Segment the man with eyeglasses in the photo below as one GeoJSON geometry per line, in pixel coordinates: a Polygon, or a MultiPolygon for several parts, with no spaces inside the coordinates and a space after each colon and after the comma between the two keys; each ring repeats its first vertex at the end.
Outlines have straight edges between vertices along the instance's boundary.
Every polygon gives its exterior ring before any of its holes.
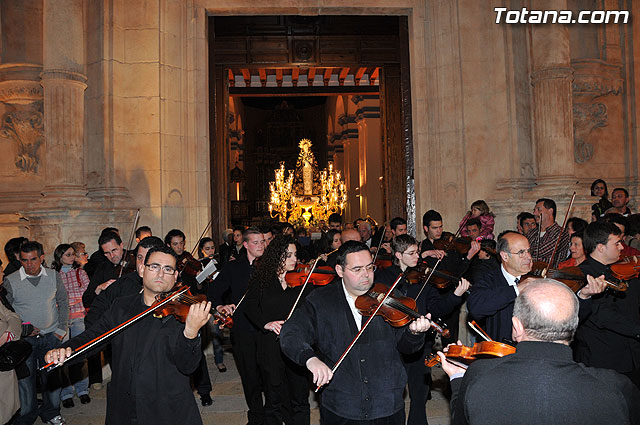
{"type": "MultiPolygon", "coordinates": [[[[191,305],[184,325],[172,316],[159,319],[150,314],[114,336],[111,341],[113,347],[112,380],[107,392],[107,404],[106,423],[122,425],[183,423],[188,424],[203,424],[191,389],[189,375],[199,366],[201,355],[200,329],[210,318],[211,303],[203,302],[191,305]]],[[[48,351],[44,359],[48,362],[62,363],[78,347],[145,310],[155,302],[157,296],[173,289],[177,276],[175,253],[168,246],[149,249],[144,264],[137,264],[138,272],[142,275],[143,289],[142,294],[135,294],[117,299],[110,308],[91,328],[64,344],[65,348],[48,351]]]]}
{"type": "MultiPolygon", "coordinates": [[[[485,330],[494,341],[510,340],[512,333],[512,321],[514,301],[519,293],[519,284],[523,281],[522,277],[531,271],[532,265],[532,258],[528,238],[514,231],[505,231],[499,235],[496,250],[501,262],[501,267],[488,269],[486,273],[480,276],[474,284],[467,302],[467,307],[470,315],[477,320],[486,319],[485,330]]],[[[577,295],[580,301],[580,308],[581,316],[587,314],[591,296],[603,291],[604,287],[600,282],[593,280],[580,290],[577,295]]]]}
{"type": "Polygon", "coordinates": [[[430,328],[430,321],[424,316],[401,328],[393,328],[379,316],[374,317],[367,328],[333,375],[331,369],[362,327],[368,318],[361,315],[355,306],[356,298],[366,293],[373,285],[375,268],[369,248],[362,242],[350,241],[341,246],[338,252],[336,271],[341,281],[314,290],[283,326],[280,335],[281,350],[294,362],[306,367],[312,373],[314,385],[323,386],[320,401],[320,415],[322,425],[347,424],[371,424],[404,425],[405,416],[403,392],[407,382],[407,374],[403,365],[401,353],[410,353],[418,351],[424,343],[424,333],[430,328]]]}
{"type": "Polygon", "coordinates": [[[233,327],[231,331],[231,340],[234,359],[241,379],[246,402],[249,409],[247,414],[249,425],[260,425],[264,424],[263,386],[261,376],[258,367],[258,340],[261,331],[249,321],[245,314],[242,302],[248,288],[248,283],[255,266],[255,261],[263,255],[265,248],[264,236],[261,230],[255,227],[250,227],[244,231],[242,236],[243,247],[238,258],[227,263],[208,289],[208,298],[219,312],[233,316],[233,327]]]}
{"type": "MultiPolygon", "coordinates": [[[[424,360],[431,352],[435,339],[435,335],[427,335],[423,348],[414,353],[402,356],[407,371],[410,406],[407,425],[422,425],[427,423],[427,418],[425,406],[427,401],[431,383],[431,368],[426,367],[424,360]]],[[[449,314],[463,302],[463,296],[470,286],[469,281],[461,278],[454,291],[449,292],[447,296],[441,297],[437,289],[429,284],[425,286],[418,284],[411,284],[403,277],[397,287],[398,293],[416,299],[418,311],[422,314],[430,313],[432,318],[440,318],[449,314]]],[[[393,256],[393,266],[376,270],[375,277],[375,282],[385,284],[389,286],[403,273],[408,269],[416,266],[420,257],[418,244],[415,238],[407,234],[399,234],[390,242],[393,256]]]]}

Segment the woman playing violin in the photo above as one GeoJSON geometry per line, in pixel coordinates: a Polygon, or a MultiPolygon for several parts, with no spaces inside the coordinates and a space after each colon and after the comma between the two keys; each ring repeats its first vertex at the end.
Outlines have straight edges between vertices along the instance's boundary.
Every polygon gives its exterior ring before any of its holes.
{"type": "Polygon", "coordinates": [[[285,279],[286,273],[295,269],[297,263],[295,239],[287,235],[278,235],[268,246],[249,282],[249,288],[245,301],[246,316],[256,326],[263,331],[258,340],[258,367],[263,371],[265,378],[265,425],[279,425],[283,423],[299,425],[308,425],[310,421],[310,408],[308,400],[308,373],[304,368],[293,363],[281,353],[278,340],[281,328],[302,287],[289,287],[285,279]]]}
{"type": "MultiPolygon", "coordinates": [[[[431,369],[424,366],[424,358],[430,353],[436,337],[428,335],[422,349],[415,353],[403,356],[404,363],[407,370],[409,394],[411,401],[407,425],[422,424],[427,422],[425,406],[431,382],[431,369]]],[[[384,269],[379,269],[375,274],[375,282],[391,285],[400,274],[417,265],[419,257],[417,240],[406,233],[395,237],[391,242],[391,246],[394,264],[384,269]]],[[[449,293],[444,299],[436,289],[428,283],[417,301],[418,312],[422,314],[431,313],[432,318],[442,317],[452,312],[454,308],[462,303],[464,294],[469,288],[469,282],[462,278],[454,291],[449,293]]],[[[397,286],[399,292],[415,299],[422,286],[421,284],[410,285],[404,278],[397,286]]]]}
{"type": "Polygon", "coordinates": [[[342,245],[341,236],[341,231],[334,229],[330,229],[325,233],[323,234],[320,240],[320,245],[321,259],[317,265],[322,266],[330,265],[335,268],[335,255],[330,259],[328,253],[332,252],[336,250],[342,245]],[[328,260],[332,260],[331,265],[328,260]]]}
{"type": "MultiPolygon", "coordinates": [[[[107,391],[107,403],[106,424],[121,425],[144,424],[201,424],[202,422],[191,388],[189,376],[198,366],[202,357],[199,330],[209,321],[211,304],[207,302],[191,305],[184,325],[170,315],[162,320],[149,315],[110,339],[113,351],[112,370],[112,379],[107,391]]],[[[176,256],[169,247],[150,248],[143,264],[138,264],[138,271],[143,277],[143,292],[116,299],[110,309],[93,325],[80,335],[63,344],[63,348],[49,351],[44,358],[48,362],[62,363],[71,354],[72,350],[93,339],[145,310],[155,302],[156,296],[172,289],[177,279],[176,256]]]]}

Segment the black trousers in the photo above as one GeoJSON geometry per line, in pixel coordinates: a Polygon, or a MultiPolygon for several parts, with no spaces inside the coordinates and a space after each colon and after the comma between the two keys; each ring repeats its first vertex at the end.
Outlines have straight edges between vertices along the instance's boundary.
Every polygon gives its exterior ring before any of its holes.
{"type": "Polygon", "coordinates": [[[432,380],[431,375],[431,369],[424,365],[424,358],[430,353],[432,344],[426,344],[423,348],[416,353],[404,356],[405,367],[408,375],[408,389],[410,400],[410,407],[407,421],[407,425],[427,425],[426,405],[432,380]]]}
{"type": "Polygon", "coordinates": [[[263,387],[263,380],[258,365],[258,332],[232,330],[231,335],[231,339],[234,359],[241,379],[246,402],[248,406],[248,425],[264,425],[265,415],[262,397],[263,387]]]}
{"type": "Polygon", "coordinates": [[[191,376],[193,381],[193,384],[197,391],[199,395],[209,395],[212,390],[212,386],[209,374],[205,356],[203,351],[201,358],[200,364],[196,370],[191,376]]]}
{"type": "Polygon", "coordinates": [[[328,410],[321,406],[320,407],[320,414],[321,418],[320,421],[321,425],[404,425],[405,421],[405,411],[402,409],[390,416],[369,420],[355,420],[343,418],[328,410]]]}
{"type": "Polygon", "coordinates": [[[259,338],[260,355],[259,364],[264,377],[265,387],[265,403],[264,407],[265,417],[265,425],[282,425],[283,421],[287,425],[310,425],[309,386],[309,374],[306,368],[296,364],[284,356],[281,351],[275,335],[271,333],[267,334],[262,333],[259,338]]]}

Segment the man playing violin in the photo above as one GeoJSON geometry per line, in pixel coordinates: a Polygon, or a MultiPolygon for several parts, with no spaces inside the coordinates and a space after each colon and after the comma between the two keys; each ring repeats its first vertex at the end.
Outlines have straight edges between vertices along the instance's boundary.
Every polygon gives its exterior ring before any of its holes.
{"type": "MultiPolygon", "coordinates": [[[[442,239],[443,231],[443,219],[439,212],[432,210],[428,210],[423,216],[423,229],[426,237],[422,242],[420,249],[420,257],[431,268],[435,266],[438,260],[442,261],[437,267],[438,270],[446,271],[455,276],[462,276],[469,268],[471,259],[480,251],[480,243],[474,240],[470,241],[470,248],[466,254],[460,254],[454,250],[445,252],[447,245],[442,239]]],[[[451,331],[451,337],[443,340],[444,344],[456,341],[458,333],[460,309],[456,308],[448,315],[442,318],[451,331]]],[[[448,297],[453,288],[448,287],[440,291],[441,296],[448,297]]]]}
{"type": "MultiPolygon", "coordinates": [[[[476,319],[486,319],[486,331],[493,340],[500,342],[511,337],[511,320],[514,301],[519,293],[520,283],[525,275],[531,271],[532,261],[529,243],[526,237],[513,231],[506,231],[499,235],[496,250],[501,262],[501,268],[489,268],[485,273],[478,276],[467,302],[468,311],[476,319]]],[[[590,296],[604,291],[605,285],[591,282],[580,290],[578,295],[584,308],[583,314],[587,314],[590,309],[590,296]]]]}
{"type": "MultiPolygon", "coordinates": [[[[185,250],[186,240],[185,234],[180,229],[172,229],[166,235],[164,241],[167,246],[174,252],[177,258],[177,266],[178,274],[177,281],[178,283],[190,286],[192,294],[203,293],[202,288],[198,284],[195,277],[183,272],[188,262],[193,262],[197,264],[197,262],[190,252],[185,250]]],[[[204,353],[203,352],[200,364],[193,376],[194,384],[201,399],[202,406],[210,406],[213,402],[210,394],[212,390],[212,386],[204,353]]]]}
{"type": "MultiPolygon", "coordinates": [[[[149,424],[202,424],[201,418],[192,393],[189,376],[199,366],[201,355],[201,343],[199,332],[209,319],[210,303],[202,302],[190,306],[184,325],[172,316],[159,319],[150,314],[116,335],[111,340],[113,350],[112,379],[107,392],[106,424],[122,425],[149,424]]],[[[72,350],[108,331],[145,310],[156,301],[156,296],[172,289],[177,281],[176,254],[168,247],[150,248],[143,265],[138,265],[138,271],[143,277],[143,293],[118,298],[109,309],[92,327],[63,345],[69,347],[49,351],[44,357],[47,362],[61,363],[72,354],[72,350]]]]}
{"type": "MultiPolygon", "coordinates": [[[[424,359],[431,351],[435,337],[428,334],[423,348],[414,353],[402,356],[407,370],[409,395],[411,400],[407,425],[421,425],[427,423],[425,405],[427,401],[431,382],[431,369],[425,366],[424,359]]],[[[423,284],[410,284],[404,277],[397,286],[397,290],[404,295],[416,299],[418,313],[425,315],[429,312],[432,317],[442,317],[448,315],[464,301],[462,297],[470,285],[468,281],[461,278],[454,291],[448,293],[448,296],[443,298],[433,286],[427,284],[418,298],[423,284]]],[[[391,246],[394,258],[392,266],[377,270],[375,274],[375,282],[391,286],[398,276],[418,264],[419,256],[418,243],[411,235],[403,234],[395,237],[392,241],[391,246]]]]}
{"type": "MultiPolygon", "coordinates": [[[[578,325],[579,301],[570,289],[562,283],[548,279],[529,280],[521,289],[513,308],[512,329],[513,339],[518,342],[516,353],[501,358],[478,360],[465,369],[447,361],[443,352],[439,353],[443,369],[451,379],[452,395],[451,404],[452,424],[507,424],[512,425],[538,423],[543,424],[640,424],[640,394],[629,379],[611,370],[588,367],[574,361],[569,345],[578,325]]],[[[597,280],[589,276],[590,282],[597,280]]]]}
{"type": "Polygon", "coordinates": [[[340,248],[335,271],[342,280],[314,290],[295,311],[292,316],[282,327],[280,335],[280,345],[285,355],[298,364],[306,366],[313,376],[313,382],[319,386],[327,385],[322,391],[320,402],[321,423],[325,425],[340,424],[375,424],[404,425],[405,418],[403,392],[407,382],[407,375],[402,362],[401,353],[417,352],[425,342],[423,333],[430,328],[430,321],[423,316],[402,328],[394,328],[387,324],[382,317],[376,316],[333,375],[330,367],[335,364],[366,321],[355,306],[356,298],[366,293],[373,285],[375,268],[369,248],[361,242],[349,241],[340,248]]]}
{"type": "MultiPolygon", "coordinates": [[[[628,376],[636,385],[640,387],[640,318],[638,312],[640,308],[640,281],[634,277],[629,283],[628,291],[621,293],[607,291],[593,297],[591,313],[585,322],[581,323],[576,334],[575,353],[576,360],[590,366],[613,369],[628,376]]],[[[587,259],[578,266],[587,275],[596,277],[603,276],[607,279],[613,278],[609,265],[616,262],[622,249],[622,232],[614,223],[598,221],[589,224],[584,232],[583,244],[587,259]]]]}

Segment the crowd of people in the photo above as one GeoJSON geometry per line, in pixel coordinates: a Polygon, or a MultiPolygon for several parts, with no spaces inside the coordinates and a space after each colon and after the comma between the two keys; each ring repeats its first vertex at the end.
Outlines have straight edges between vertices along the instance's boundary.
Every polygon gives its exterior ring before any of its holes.
{"type": "Polygon", "coordinates": [[[610,265],[620,261],[635,261],[640,249],[640,214],[631,213],[628,190],[617,188],[609,195],[605,181],[596,179],[590,190],[596,201],[589,221],[572,216],[563,228],[558,222],[556,202],[544,197],[516,217],[513,230],[496,231],[494,215],[485,200],[474,201],[453,232],[446,232],[443,216],[434,209],[423,213],[421,242],[407,233],[407,219],[398,216],[381,226],[367,218],[345,223],[339,214],[331,215],[325,228],[313,233],[282,222],[260,227],[236,227],[222,231],[222,244],[207,236],[194,243],[195,256],[188,251],[185,233],[173,228],[160,240],[147,225],[135,230],[135,248],[126,250],[118,228],[104,228],[98,238],[98,250],[89,256],[83,242],[61,243],[54,251],[50,268],[40,242],[14,237],[4,245],[7,259],[0,298],[0,346],[20,338],[29,342],[33,353],[14,370],[0,373],[0,423],[33,424],[39,416],[44,423],[65,424],[60,409],[91,402],[91,390],[101,389],[103,365],[108,362],[113,372],[107,390],[106,424],[202,424],[194,390],[202,406],[212,405],[210,376],[203,349],[211,340],[218,372],[226,372],[220,317],[234,321],[229,330],[231,351],[241,379],[250,425],[310,425],[309,390],[318,389],[321,424],[425,425],[432,371],[424,361],[437,347],[435,329],[440,329],[442,367],[451,379],[451,422],[476,424],[557,423],[640,423],[640,282],[633,276],[625,284],[626,291],[617,290],[610,265]],[[479,360],[468,366],[446,360],[448,347],[458,342],[462,303],[491,339],[516,346],[517,353],[500,359],[479,360]],[[376,283],[395,288],[392,297],[416,302],[406,325],[394,326],[362,309],[362,301],[376,283]],[[190,295],[175,295],[173,302],[186,304],[183,315],[148,314],[163,297],[186,285],[190,295]],[[81,356],[72,355],[75,350],[138,314],[141,319],[81,356]],[[288,278],[303,264],[316,264],[329,279],[312,279],[305,285],[288,278]],[[549,277],[564,273],[582,279],[576,293],[549,277]],[[411,402],[406,416],[404,397],[406,388],[411,402]],[[47,363],[63,366],[39,371],[47,363]]]}

